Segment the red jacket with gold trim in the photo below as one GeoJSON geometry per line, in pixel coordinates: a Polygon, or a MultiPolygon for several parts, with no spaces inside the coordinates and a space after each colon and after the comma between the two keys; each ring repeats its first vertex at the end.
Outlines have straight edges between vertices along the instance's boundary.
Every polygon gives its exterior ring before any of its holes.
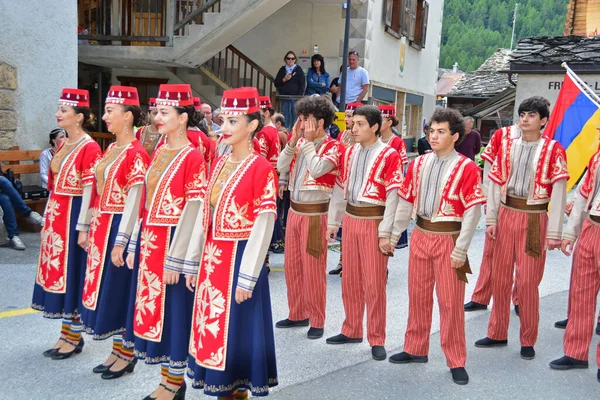
{"type": "MultiPolygon", "coordinates": [[[[354,141],[352,135],[351,130],[343,130],[339,135],[337,140],[344,145],[345,148],[348,148],[352,146],[354,141]]],[[[289,138],[288,136],[288,140],[289,142],[289,138]]]]}
{"type": "MultiPolygon", "coordinates": [[[[385,206],[387,195],[389,191],[399,188],[403,178],[402,166],[399,153],[391,147],[384,145],[379,150],[379,154],[376,154],[373,163],[369,166],[368,177],[361,187],[359,201],[369,203],[376,205],[385,206]]],[[[340,187],[344,189],[346,199],[348,199],[348,182],[353,164],[355,153],[361,144],[358,143],[346,149],[343,157],[341,173],[336,182],[340,187]]]]}
{"type": "MultiPolygon", "coordinates": [[[[316,179],[311,176],[307,169],[302,177],[301,190],[322,190],[328,193],[332,193],[335,182],[340,173],[341,159],[344,152],[344,147],[342,143],[328,136],[326,136],[322,144],[316,150],[317,155],[323,159],[331,162],[336,166],[333,170],[316,179]]],[[[296,175],[294,171],[299,152],[301,147],[306,141],[304,138],[300,138],[297,143],[295,148],[295,152],[290,165],[290,175],[289,186],[291,192],[296,184],[296,175]]]]}
{"type": "Polygon", "coordinates": [[[393,135],[387,144],[389,146],[396,150],[399,153],[402,165],[404,166],[404,165],[408,164],[408,159],[406,145],[403,139],[395,135],[393,135]]]}
{"type": "Polygon", "coordinates": [[[50,168],[48,176],[48,190],[60,195],[71,196],[83,196],[83,187],[91,184],[95,181],[94,170],[96,165],[102,157],[102,153],[99,144],[92,138],[88,136],[80,142],[63,161],[59,173],[56,177],[50,168]]]}
{"type": "Polygon", "coordinates": [[[502,146],[502,142],[508,138],[516,138],[521,137],[522,133],[520,128],[516,125],[511,125],[513,126],[504,127],[496,130],[493,134],[484,151],[481,155],[481,158],[493,165],[499,150],[502,146]]]}
{"type": "MultiPolygon", "coordinates": [[[[144,207],[140,207],[146,225],[176,226],[187,202],[194,200],[201,199],[205,192],[207,179],[207,167],[200,152],[191,145],[182,148],[164,171],[153,195],[150,209],[145,209],[146,199],[146,189],[142,201],[144,207]]],[[[162,147],[155,152],[149,167],[149,172],[156,159],[160,157],[162,147]]]]}
{"type": "Polygon", "coordinates": [[[217,159],[213,168],[210,181],[204,195],[203,210],[203,225],[206,236],[210,228],[214,239],[233,241],[248,239],[255,221],[260,214],[270,212],[276,215],[277,177],[275,170],[265,158],[256,154],[252,154],[246,158],[226,182],[220,194],[216,207],[212,211],[210,197],[220,171],[232,154],[228,154],[217,159]]]}
{"type": "MultiPolygon", "coordinates": [[[[143,184],[150,159],[145,148],[137,139],[126,146],[128,147],[110,164],[105,172],[106,178],[102,194],[97,192],[97,181],[95,181],[91,205],[102,213],[118,214],[124,211],[128,192],[131,187],[137,184],[143,184]]],[[[116,145],[116,141],[109,146],[105,152],[106,155],[116,145]]]]}
{"type": "Polygon", "coordinates": [[[579,186],[580,195],[587,200],[585,210],[589,210],[590,215],[600,216],[600,196],[596,196],[599,198],[594,202],[594,198],[593,198],[597,180],[600,179],[598,175],[598,169],[600,166],[600,147],[599,149],[590,160],[587,167],[587,174],[586,174],[583,182],[579,186]]]}
{"type": "MultiPolygon", "coordinates": [[[[533,184],[533,190],[530,190],[527,202],[528,205],[539,204],[545,204],[549,202],[552,194],[552,185],[556,182],[563,179],[569,179],[569,174],[567,168],[566,153],[560,143],[542,136],[536,150],[532,165],[535,166],[535,178],[533,184]]],[[[521,138],[511,139],[507,137],[503,137],[499,151],[495,161],[490,171],[489,178],[501,187],[501,198],[505,203],[508,191],[507,187],[511,171],[511,157],[513,144],[521,138]]]]}
{"type": "Polygon", "coordinates": [[[264,126],[263,129],[256,134],[256,139],[258,140],[260,147],[260,154],[268,160],[274,168],[277,168],[277,164],[279,156],[281,150],[278,130],[273,126],[264,126]]]}
{"type": "MultiPolygon", "coordinates": [[[[462,221],[465,212],[473,206],[484,204],[486,200],[481,185],[481,175],[479,167],[470,159],[461,154],[457,154],[457,157],[449,167],[442,179],[444,185],[436,207],[437,211],[431,220],[432,222],[451,221],[462,221]]],[[[427,153],[416,158],[409,165],[407,174],[399,190],[399,197],[414,205],[412,219],[416,218],[418,209],[421,181],[424,169],[428,167],[435,158],[435,153],[427,153]]]]}

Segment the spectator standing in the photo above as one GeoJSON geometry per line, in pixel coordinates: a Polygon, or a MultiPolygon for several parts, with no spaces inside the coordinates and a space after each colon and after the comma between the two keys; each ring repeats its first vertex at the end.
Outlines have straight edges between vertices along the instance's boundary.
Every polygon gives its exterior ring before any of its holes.
{"type": "Polygon", "coordinates": [[[213,139],[218,136],[219,136],[220,132],[220,126],[213,121],[213,117],[212,108],[210,104],[204,103],[201,106],[201,111],[203,112],[207,127],[209,132],[209,136],[213,137],[213,139]]]}
{"type": "Polygon", "coordinates": [[[221,111],[218,107],[215,111],[214,109],[212,116],[213,114],[212,122],[220,127],[221,127],[223,120],[221,116],[221,111]]]}
{"type": "MultiPolygon", "coordinates": [[[[350,51],[348,55],[348,64],[346,88],[345,99],[346,104],[356,102],[361,102],[364,98],[368,91],[369,85],[369,79],[368,72],[363,68],[359,66],[359,54],[355,51],[350,51]]],[[[341,75],[338,81],[342,85],[342,77],[341,75]]]]}
{"type": "Polygon", "coordinates": [[[425,136],[424,136],[418,140],[418,151],[419,155],[422,155],[431,152],[432,150],[431,146],[429,142],[429,137],[431,130],[430,124],[426,124],[423,129],[423,131],[425,136]]]}
{"type": "Polygon", "coordinates": [[[456,150],[460,153],[474,161],[475,155],[480,154],[481,148],[481,136],[479,132],[473,129],[474,119],[469,116],[464,118],[465,130],[465,136],[463,140],[456,146],[456,150]]]}
{"type": "Polygon", "coordinates": [[[305,95],[313,95],[315,94],[322,95],[326,94],[329,90],[329,73],[326,72],[324,59],[321,54],[316,54],[311,57],[311,66],[308,71],[307,76],[307,85],[305,95]]]}
{"type": "Polygon", "coordinates": [[[50,147],[41,152],[40,157],[40,176],[42,187],[47,190],[48,178],[48,169],[51,161],[54,155],[63,142],[66,140],[66,133],[62,128],[56,127],[50,132],[49,137],[49,141],[50,147]]]}
{"type": "Polygon", "coordinates": [[[304,73],[300,67],[296,63],[297,57],[293,51],[288,51],[284,58],[285,65],[280,68],[277,74],[274,82],[280,95],[295,95],[300,96],[304,94],[305,82],[305,78],[304,73]]]}

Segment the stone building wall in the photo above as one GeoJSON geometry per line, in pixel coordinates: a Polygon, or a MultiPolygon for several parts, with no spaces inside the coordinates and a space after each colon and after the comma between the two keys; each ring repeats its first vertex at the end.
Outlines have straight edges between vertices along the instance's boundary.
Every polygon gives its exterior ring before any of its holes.
{"type": "Polygon", "coordinates": [[[18,85],[16,69],[6,63],[2,63],[0,66],[0,150],[5,150],[12,146],[17,126],[17,113],[15,110],[15,92],[18,85]]]}

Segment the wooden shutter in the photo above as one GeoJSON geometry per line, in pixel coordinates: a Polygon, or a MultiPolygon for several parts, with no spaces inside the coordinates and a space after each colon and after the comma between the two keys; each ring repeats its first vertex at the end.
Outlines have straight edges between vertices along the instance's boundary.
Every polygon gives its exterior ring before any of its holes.
{"type": "Polygon", "coordinates": [[[410,25],[410,4],[411,0],[401,0],[400,19],[400,32],[402,36],[408,36],[409,29],[410,25]]]}
{"type": "Polygon", "coordinates": [[[415,35],[416,24],[417,4],[417,0],[409,0],[410,9],[408,10],[409,14],[409,19],[408,38],[410,41],[414,41],[415,35]]]}
{"type": "Polygon", "coordinates": [[[429,4],[425,1],[424,0],[421,18],[421,27],[420,44],[422,48],[425,48],[426,40],[427,29],[428,19],[429,4]]]}

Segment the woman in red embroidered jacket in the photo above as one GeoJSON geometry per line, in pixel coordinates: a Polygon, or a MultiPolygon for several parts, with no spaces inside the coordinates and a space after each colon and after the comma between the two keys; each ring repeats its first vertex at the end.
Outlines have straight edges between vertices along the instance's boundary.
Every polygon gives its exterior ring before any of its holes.
{"type": "Polygon", "coordinates": [[[206,165],[199,151],[190,144],[186,134],[187,128],[195,123],[191,86],[185,84],[171,85],[160,85],[157,101],[158,113],[157,119],[159,132],[166,137],[166,144],[156,150],[147,172],[141,214],[141,225],[137,225],[128,248],[127,265],[134,268],[133,278],[138,280],[135,300],[129,303],[129,323],[124,340],[126,344],[135,343],[135,355],[149,364],[161,364],[162,381],[158,387],[148,398],[184,398],[186,389],[184,374],[188,356],[188,347],[194,295],[186,289],[185,281],[178,272],[164,270],[168,249],[185,206],[189,201],[200,198],[205,188],[206,176],[206,165]]]}
{"type": "Polygon", "coordinates": [[[143,117],[139,104],[138,93],[136,87],[113,86],[109,90],[105,103],[105,113],[103,117],[109,131],[116,135],[116,141],[109,146],[95,170],[96,181],[94,187],[91,212],[88,216],[90,224],[88,254],[82,300],[83,305],[82,318],[86,332],[93,335],[94,340],[102,340],[113,337],[112,352],[106,361],[93,369],[94,373],[101,373],[102,379],[113,379],[121,377],[125,372],[132,372],[136,361],[133,357],[134,350],[132,346],[123,346],[122,337],[126,324],[129,289],[131,285],[131,271],[124,266],[124,252],[137,219],[144,179],[149,162],[147,151],[135,137],[133,133],[133,126],[140,124],[143,117]]]}
{"type": "Polygon", "coordinates": [[[232,152],[216,161],[204,198],[193,206],[192,212],[186,209],[179,225],[180,233],[193,227],[192,235],[176,235],[169,259],[172,267],[184,273],[190,290],[196,285],[193,320],[189,351],[191,355],[188,372],[195,388],[204,388],[204,393],[221,398],[247,399],[249,389],[254,396],[267,396],[270,388],[278,384],[268,278],[264,262],[270,241],[276,216],[276,173],[268,161],[253,152],[252,138],[262,126],[258,103],[258,91],[254,88],[239,88],[224,92],[221,108],[224,119],[222,130],[225,143],[232,147],[232,152]]]}
{"type": "Polygon", "coordinates": [[[44,356],[56,359],[65,359],[76,353],[80,353],[84,344],[81,334],[82,328],[79,316],[81,309],[81,294],[86,262],[87,236],[88,227],[85,222],[91,198],[94,168],[101,156],[100,146],[82,130],[90,123],[89,94],[87,90],[65,88],[62,92],[56,115],[58,126],[66,130],[69,137],[58,150],[50,164],[48,179],[48,188],[51,193],[46,209],[44,228],[41,233],[41,244],[39,261],[32,303],[32,308],[45,312],[43,317],[63,320],[60,337],[54,347],[44,352],[44,356]]]}

